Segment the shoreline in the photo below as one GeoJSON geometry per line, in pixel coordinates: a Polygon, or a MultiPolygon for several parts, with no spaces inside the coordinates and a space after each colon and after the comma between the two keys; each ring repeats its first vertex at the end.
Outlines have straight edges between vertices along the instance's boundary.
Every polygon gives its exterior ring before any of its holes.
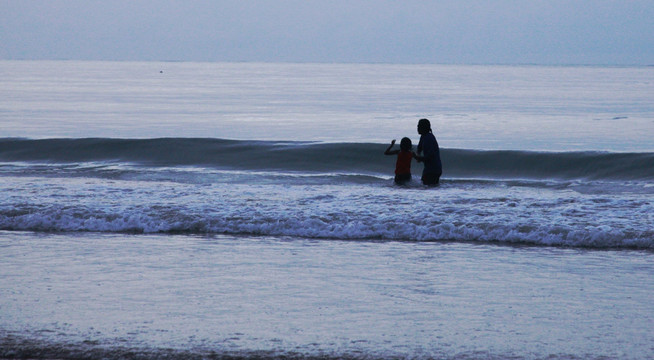
{"type": "Polygon", "coordinates": [[[31,341],[66,346],[107,351],[123,359],[125,349],[140,360],[138,351],[188,351],[218,357],[262,358],[260,350],[271,351],[280,358],[301,354],[300,358],[343,356],[353,354],[353,358],[435,357],[456,359],[460,355],[472,358],[481,353],[495,357],[546,358],[631,358],[650,357],[653,339],[649,331],[654,307],[648,300],[654,289],[647,282],[653,272],[650,253],[543,248],[520,248],[463,244],[333,241],[222,236],[218,239],[182,235],[102,236],[91,234],[57,235],[52,238],[13,234],[3,245],[0,285],[1,332],[24,344],[27,352],[31,341]]]}

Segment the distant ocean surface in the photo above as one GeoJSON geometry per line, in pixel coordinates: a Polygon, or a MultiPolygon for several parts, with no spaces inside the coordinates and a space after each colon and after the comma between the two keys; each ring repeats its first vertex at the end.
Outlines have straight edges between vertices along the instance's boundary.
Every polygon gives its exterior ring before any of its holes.
{"type": "Polygon", "coordinates": [[[654,67],[584,67],[144,62],[0,61],[0,358],[408,358],[483,359],[526,358],[602,358],[641,359],[654,357],[654,252],[654,67]],[[382,154],[392,139],[410,138],[418,144],[416,125],[419,118],[429,118],[440,146],[444,170],[440,187],[426,188],[419,183],[422,164],[412,163],[413,181],[406,186],[393,185],[395,157],[382,154]]]}

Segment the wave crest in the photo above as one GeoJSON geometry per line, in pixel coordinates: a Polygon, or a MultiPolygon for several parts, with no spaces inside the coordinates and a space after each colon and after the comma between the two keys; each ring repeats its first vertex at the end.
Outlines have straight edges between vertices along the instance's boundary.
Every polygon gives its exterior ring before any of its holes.
{"type": "Polygon", "coordinates": [[[240,214],[195,214],[177,210],[154,208],[147,211],[136,210],[119,213],[107,213],[78,208],[55,207],[40,211],[26,209],[22,211],[0,212],[0,230],[50,232],[158,233],[218,234],[293,237],[327,239],[406,241],[447,241],[489,243],[501,243],[598,248],[627,248],[654,249],[654,231],[630,231],[603,225],[580,227],[557,224],[534,224],[521,226],[511,223],[475,223],[457,224],[438,218],[407,222],[395,217],[359,217],[355,221],[340,214],[292,217],[282,216],[275,218],[261,214],[246,215],[240,214]]]}
{"type": "MultiPolygon", "coordinates": [[[[150,166],[162,167],[171,166],[203,166],[221,169],[255,170],[269,170],[293,172],[341,172],[361,174],[392,174],[395,158],[383,155],[386,144],[356,143],[282,142],[189,138],[125,139],[93,138],[79,139],[34,139],[0,139],[0,162],[43,162],[66,163],[101,162],[135,163],[150,166]]],[[[643,181],[654,181],[654,153],[558,152],[512,151],[491,151],[456,149],[440,149],[444,167],[444,178],[554,179],[624,180],[643,181]]],[[[420,173],[421,165],[415,162],[412,169],[415,174],[420,173]]]]}

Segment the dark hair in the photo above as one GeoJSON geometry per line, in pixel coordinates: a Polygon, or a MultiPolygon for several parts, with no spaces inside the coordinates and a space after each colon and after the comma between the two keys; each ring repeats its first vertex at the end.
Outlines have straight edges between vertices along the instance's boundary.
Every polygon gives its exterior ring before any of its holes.
{"type": "Polygon", "coordinates": [[[425,127],[430,132],[432,132],[431,125],[429,120],[425,118],[419,120],[418,125],[419,129],[421,127],[425,127]]]}
{"type": "Polygon", "coordinates": [[[412,148],[412,144],[411,140],[407,137],[405,137],[401,139],[400,146],[401,150],[408,151],[410,151],[412,148]]]}

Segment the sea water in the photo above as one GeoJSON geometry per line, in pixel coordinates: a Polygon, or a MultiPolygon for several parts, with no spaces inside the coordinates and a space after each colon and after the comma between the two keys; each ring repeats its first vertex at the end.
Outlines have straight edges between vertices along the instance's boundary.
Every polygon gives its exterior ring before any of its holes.
{"type": "Polygon", "coordinates": [[[362,358],[643,358],[653,357],[654,224],[654,69],[646,67],[574,67],[317,64],[55,62],[2,61],[0,73],[0,357],[63,358],[343,357],[362,358]],[[416,120],[429,117],[440,145],[444,171],[440,186],[431,188],[420,185],[421,163],[412,163],[414,180],[406,186],[393,185],[394,157],[382,155],[390,140],[408,136],[417,144],[416,120]]]}

